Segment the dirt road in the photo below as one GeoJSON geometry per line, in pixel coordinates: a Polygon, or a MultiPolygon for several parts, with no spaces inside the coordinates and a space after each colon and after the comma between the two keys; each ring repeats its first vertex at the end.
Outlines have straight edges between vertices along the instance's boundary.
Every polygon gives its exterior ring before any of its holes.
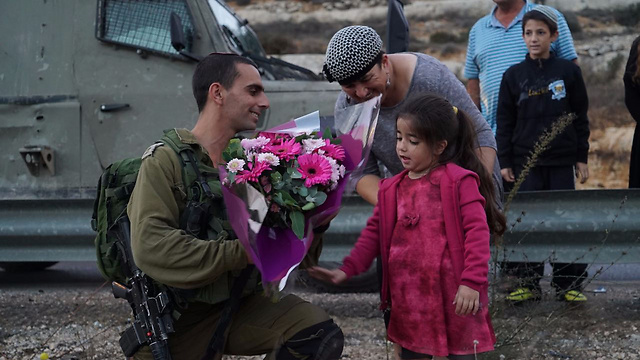
{"type": "MultiPolygon", "coordinates": [[[[581,307],[570,307],[555,301],[547,283],[543,284],[548,292],[540,303],[518,307],[510,306],[501,301],[494,301],[492,307],[494,327],[498,338],[498,349],[492,353],[480,355],[479,359],[640,359],[640,282],[607,282],[592,282],[587,287],[589,302],[581,307]],[[607,293],[592,293],[603,287],[607,293]]],[[[0,282],[0,360],[18,359],[33,360],[45,351],[51,359],[117,359],[122,357],[118,344],[119,333],[125,329],[130,315],[130,310],[125,302],[114,298],[106,287],[65,284],[51,287],[44,284],[26,287],[0,282]]],[[[378,294],[337,294],[315,293],[303,288],[299,288],[294,291],[304,298],[326,309],[342,328],[347,339],[342,359],[385,360],[387,356],[383,322],[377,309],[378,294]]],[[[229,357],[225,360],[258,360],[262,357],[229,357]]]]}

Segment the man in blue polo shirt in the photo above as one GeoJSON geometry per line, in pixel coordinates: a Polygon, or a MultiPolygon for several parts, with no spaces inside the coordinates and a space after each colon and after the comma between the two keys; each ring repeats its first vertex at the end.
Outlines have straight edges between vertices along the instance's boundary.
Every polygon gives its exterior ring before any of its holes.
{"type": "MultiPolygon", "coordinates": [[[[483,115],[491,127],[494,134],[496,133],[496,115],[500,85],[503,73],[511,66],[523,61],[528,51],[522,37],[522,18],[525,13],[539,5],[523,0],[492,0],[497,4],[488,15],[477,21],[470,31],[464,75],[468,79],[467,90],[475,104],[481,109],[483,115]]],[[[554,9],[557,13],[559,38],[551,45],[551,51],[558,57],[577,62],[577,55],[575,51],[571,34],[564,16],[554,9]]]]}

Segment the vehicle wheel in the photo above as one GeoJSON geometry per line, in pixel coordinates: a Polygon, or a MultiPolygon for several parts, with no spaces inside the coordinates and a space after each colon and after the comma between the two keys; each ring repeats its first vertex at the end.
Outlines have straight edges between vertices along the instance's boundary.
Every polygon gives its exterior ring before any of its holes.
{"type": "MultiPolygon", "coordinates": [[[[300,287],[307,288],[315,292],[338,293],[361,293],[378,292],[379,286],[376,270],[375,261],[373,265],[368,271],[353,277],[340,285],[327,283],[309,276],[306,270],[299,270],[297,273],[297,285],[300,287]]],[[[341,264],[337,262],[326,262],[320,261],[319,266],[331,269],[338,268],[341,264]]]]}
{"type": "Polygon", "coordinates": [[[1,268],[8,272],[28,272],[41,271],[54,265],[58,262],[0,262],[0,268],[1,268]]]}

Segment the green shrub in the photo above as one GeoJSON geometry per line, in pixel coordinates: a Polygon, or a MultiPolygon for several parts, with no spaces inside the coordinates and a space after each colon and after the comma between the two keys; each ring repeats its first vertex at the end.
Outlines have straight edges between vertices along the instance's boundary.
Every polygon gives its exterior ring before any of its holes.
{"type": "Polygon", "coordinates": [[[433,43],[443,44],[445,43],[454,42],[457,40],[457,36],[451,33],[438,31],[438,32],[433,33],[430,37],[430,41],[433,43]]]}
{"type": "Polygon", "coordinates": [[[430,36],[430,42],[438,44],[455,43],[459,43],[466,42],[468,38],[468,32],[462,32],[458,35],[449,32],[437,31],[430,36]]]}
{"type": "Polygon", "coordinates": [[[614,10],[613,14],[615,21],[621,25],[626,26],[630,26],[628,27],[634,26],[640,22],[640,4],[632,4],[625,8],[621,8],[614,10]]]}
{"type": "Polygon", "coordinates": [[[280,54],[297,53],[297,47],[293,40],[288,36],[280,34],[274,34],[265,32],[263,33],[259,33],[259,39],[262,44],[264,49],[267,54],[280,54]]]}
{"type": "Polygon", "coordinates": [[[582,28],[575,13],[573,12],[568,11],[562,14],[564,15],[564,16],[568,26],[572,34],[576,34],[582,32],[582,28]]]}

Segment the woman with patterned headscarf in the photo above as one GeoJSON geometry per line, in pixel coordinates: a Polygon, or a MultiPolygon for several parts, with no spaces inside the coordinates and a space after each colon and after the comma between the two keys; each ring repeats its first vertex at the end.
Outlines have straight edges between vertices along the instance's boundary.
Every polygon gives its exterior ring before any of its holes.
{"type": "MultiPolygon", "coordinates": [[[[640,124],[640,57],[637,55],[640,50],[640,35],[634,41],[631,47],[629,58],[626,67],[623,79],[625,87],[625,103],[631,115],[636,122],[640,124]]],[[[631,154],[629,176],[629,188],[640,188],[640,128],[636,123],[631,154]]]]}
{"type": "Polygon", "coordinates": [[[329,82],[338,82],[343,90],[336,103],[336,112],[352,104],[362,102],[382,94],[381,108],[370,155],[363,174],[356,180],[356,190],[364,199],[373,204],[377,204],[378,182],[383,175],[379,165],[383,165],[393,176],[404,169],[395,152],[396,131],[395,126],[397,113],[410,94],[420,92],[431,92],[443,97],[457,107],[465,111],[472,118],[477,137],[477,152],[489,172],[494,174],[497,197],[496,201],[499,205],[502,192],[499,168],[496,157],[496,142],[490,127],[470,98],[463,85],[447,67],[435,58],[422,53],[406,53],[386,54],[382,49],[382,39],[371,27],[355,25],[343,28],[332,37],[328,45],[323,68],[323,72],[329,82]]]}

